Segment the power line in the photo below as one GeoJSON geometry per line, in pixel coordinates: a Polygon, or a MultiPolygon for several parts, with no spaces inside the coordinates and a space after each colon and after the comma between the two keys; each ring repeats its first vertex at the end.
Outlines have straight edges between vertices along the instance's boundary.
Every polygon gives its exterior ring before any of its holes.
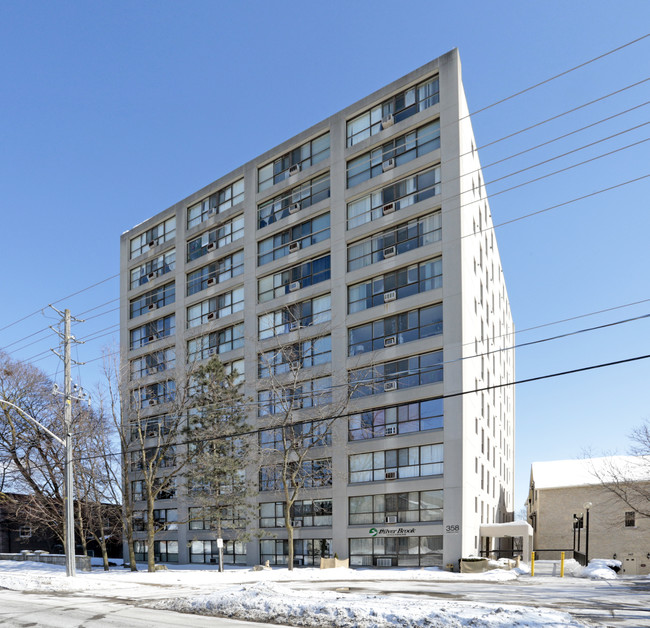
{"type": "Polygon", "coordinates": [[[620,46],[588,60],[580,64],[555,75],[499,100],[466,115],[461,120],[478,114],[539,87],[568,74],[606,57],[638,42],[650,37],[649,33],[628,42],[620,46]]]}
{"type": "MultiPolygon", "coordinates": [[[[483,387],[439,395],[431,398],[436,399],[446,399],[498,389],[528,383],[559,377],[636,362],[650,358],[650,354],[629,358],[572,369],[503,383],[498,383],[483,387]]],[[[284,426],[280,425],[261,427],[246,431],[230,433],[222,436],[202,437],[202,441],[211,441],[244,436],[255,435],[267,430],[280,429],[284,426]]],[[[323,418],[314,417],[294,422],[298,424],[306,422],[333,421],[347,418],[370,410],[363,409],[339,414],[335,417],[323,418]]],[[[77,461],[111,457],[121,457],[122,453],[113,453],[109,454],[99,454],[92,456],[78,457],[77,461]]],[[[195,442],[192,440],[175,441],[169,445],[185,445],[195,442]]],[[[137,423],[155,418],[156,417],[140,417],[132,423],[137,423]]],[[[231,406],[215,406],[216,410],[229,408],[231,406]]]]}

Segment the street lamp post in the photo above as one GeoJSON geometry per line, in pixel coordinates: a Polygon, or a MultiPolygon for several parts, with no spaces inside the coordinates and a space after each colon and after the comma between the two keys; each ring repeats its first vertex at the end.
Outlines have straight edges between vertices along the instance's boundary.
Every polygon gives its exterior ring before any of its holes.
{"type": "Polygon", "coordinates": [[[590,509],[592,506],[592,502],[586,502],[584,505],[586,512],[585,542],[585,566],[588,566],[589,562],[589,525],[590,509]]]}
{"type": "Polygon", "coordinates": [[[74,541],[70,542],[70,537],[74,538],[74,512],[72,506],[73,495],[72,494],[72,480],[73,476],[72,469],[72,455],[71,432],[69,424],[66,421],[66,430],[65,441],[55,434],[19,407],[11,402],[0,399],[0,403],[8,405],[14,408],[23,416],[58,442],[65,447],[65,461],[64,474],[65,478],[64,487],[65,518],[66,534],[65,545],[66,567],[66,575],[72,577],[76,575],[75,566],[75,550],[74,541]]]}

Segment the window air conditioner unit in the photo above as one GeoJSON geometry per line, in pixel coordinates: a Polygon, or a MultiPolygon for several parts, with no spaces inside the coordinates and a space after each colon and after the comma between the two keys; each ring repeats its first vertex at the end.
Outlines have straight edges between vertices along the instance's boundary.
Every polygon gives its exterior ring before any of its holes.
{"type": "Polygon", "coordinates": [[[300,409],[302,406],[301,400],[300,399],[296,399],[291,402],[291,406],[290,406],[292,410],[295,409],[300,409]]]}
{"type": "Polygon", "coordinates": [[[152,311],[157,309],[157,303],[149,303],[147,307],[148,311],[152,311]]]}
{"type": "Polygon", "coordinates": [[[384,383],[384,392],[392,391],[397,389],[398,387],[397,382],[396,380],[392,380],[384,383]]]}
{"type": "Polygon", "coordinates": [[[301,168],[300,164],[293,164],[289,169],[289,176],[292,176],[297,174],[300,172],[301,168]]]}
{"type": "Polygon", "coordinates": [[[392,565],[392,559],[383,557],[383,558],[378,557],[376,560],[377,564],[377,567],[391,567],[392,565]]]}
{"type": "Polygon", "coordinates": [[[292,520],[290,524],[294,527],[302,527],[303,523],[302,520],[292,520]]]}
{"type": "Polygon", "coordinates": [[[300,361],[296,360],[295,361],[291,361],[289,365],[291,370],[295,371],[300,369],[301,364],[300,366],[300,361]]]}
{"type": "Polygon", "coordinates": [[[301,204],[299,203],[295,203],[289,206],[289,213],[292,214],[296,213],[296,212],[300,211],[301,207],[301,204]]]}
{"type": "Polygon", "coordinates": [[[294,241],[289,244],[289,252],[292,253],[297,251],[300,250],[301,246],[301,242],[299,241],[294,241]]]}
{"type": "Polygon", "coordinates": [[[210,209],[209,207],[207,214],[209,215],[213,215],[217,213],[217,207],[211,207],[210,209]]]}
{"type": "Polygon", "coordinates": [[[207,281],[207,286],[211,286],[216,285],[217,282],[216,277],[209,277],[207,281]]]}
{"type": "Polygon", "coordinates": [[[384,338],[384,347],[388,347],[393,346],[397,344],[397,339],[395,335],[391,335],[393,336],[388,336],[384,338]]]}
{"type": "Polygon", "coordinates": [[[395,246],[391,246],[384,249],[383,254],[384,258],[388,258],[393,256],[396,254],[396,250],[395,246]]]}
{"type": "Polygon", "coordinates": [[[392,290],[385,293],[384,294],[384,303],[385,303],[396,300],[397,296],[395,290],[392,290]]]}
{"type": "Polygon", "coordinates": [[[300,286],[300,281],[294,281],[289,284],[289,291],[291,292],[300,289],[301,285],[300,286]]]}
{"type": "Polygon", "coordinates": [[[148,244],[149,248],[153,248],[156,244],[156,241],[154,240],[152,240],[148,242],[148,244]]]}
{"type": "Polygon", "coordinates": [[[386,172],[389,170],[393,169],[395,166],[395,160],[394,158],[390,158],[388,159],[383,161],[382,164],[382,172],[386,172]]]}
{"type": "Polygon", "coordinates": [[[385,426],[385,435],[387,436],[396,435],[397,433],[397,426],[395,425],[388,425],[390,426],[385,426]]]}
{"type": "Polygon", "coordinates": [[[390,127],[393,126],[394,122],[394,118],[393,114],[388,114],[382,118],[381,125],[382,123],[382,129],[385,129],[390,127]]]}
{"type": "Polygon", "coordinates": [[[385,523],[388,524],[396,524],[397,522],[397,516],[395,515],[390,515],[385,517],[385,523]]]}
{"type": "Polygon", "coordinates": [[[210,355],[214,355],[216,351],[216,348],[214,347],[209,347],[207,351],[207,354],[210,355]]]}
{"type": "Polygon", "coordinates": [[[153,271],[149,273],[148,274],[147,276],[148,280],[152,280],[156,278],[158,275],[158,271],[153,271]]]}
{"type": "Polygon", "coordinates": [[[216,250],[217,246],[216,247],[216,242],[209,242],[206,248],[208,252],[210,252],[216,250]]]}
{"type": "Polygon", "coordinates": [[[156,340],[156,336],[154,335],[150,335],[148,338],[148,342],[152,342],[156,340]]]}
{"type": "Polygon", "coordinates": [[[385,204],[382,209],[383,216],[384,215],[386,215],[395,211],[395,205],[394,201],[389,203],[385,204]]]}
{"type": "Polygon", "coordinates": [[[214,312],[209,312],[206,316],[206,320],[211,321],[209,320],[214,320],[216,317],[216,313],[214,312]]]}
{"type": "Polygon", "coordinates": [[[301,328],[301,325],[299,321],[292,321],[289,325],[289,330],[291,331],[295,331],[301,328]]]}
{"type": "Polygon", "coordinates": [[[397,478],[397,472],[396,470],[392,470],[390,471],[386,471],[385,474],[385,479],[388,480],[393,480],[397,478]]]}
{"type": "Polygon", "coordinates": [[[150,399],[149,402],[149,406],[154,406],[158,403],[156,399],[150,399]]]}

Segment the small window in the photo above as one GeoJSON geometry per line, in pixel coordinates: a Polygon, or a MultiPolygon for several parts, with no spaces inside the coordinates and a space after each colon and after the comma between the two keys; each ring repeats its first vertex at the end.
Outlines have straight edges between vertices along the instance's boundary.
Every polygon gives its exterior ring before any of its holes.
{"type": "Polygon", "coordinates": [[[625,512],[625,527],[635,527],[635,512],[633,511],[627,511],[629,512],[625,512]]]}
{"type": "Polygon", "coordinates": [[[30,526],[22,526],[19,531],[19,535],[21,539],[24,539],[31,538],[32,534],[32,531],[30,526]]]}

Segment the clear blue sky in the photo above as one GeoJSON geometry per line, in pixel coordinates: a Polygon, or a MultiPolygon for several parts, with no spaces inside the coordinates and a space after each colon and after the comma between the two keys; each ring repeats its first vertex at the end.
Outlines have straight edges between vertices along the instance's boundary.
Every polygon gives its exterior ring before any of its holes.
{"type": "MultiPolygon", "coordinates": [[[[415,1],[246,2],[166,1],[56,2],[0,1],[0,198],[2,217],[0,329],[54,301],[76,314],[99,315],[74,329],[78,339],[89,339],[75,354],[90,364],[74,374],[89,388],[98,378],[95,359],[117,334],[100,335],[117,329],[118,279],[112,279],[69,299],[59,300],[119,272],[119,234],[291,136],[454,47],[459,47],[471,112],[643,35],[650,23],[650,4],[646,1],[449,2],[415,1]]],[[[650,178],[496,229],[519,343],[650,313],[650,302],[527,332],[532,327],[650,298],[648,234],[650,230],[650,178]]],[[[517,386],[516,508],[524,502],[531,461],[580,457],[584,449],[624,451],[629,430],[649,415],[650,360],[517,386]]],[[[650,137],[650,124],[605,141],[600,140],[650,120],[648,105],[539,149],[485,169],[494,222],[501,222],[650,173],[650,141],[502,194],[498,191],[650,137]],[[493,180],[594,141],[595,145],[502,181],[493,180]]],[[[479,146],[650,76],[650,38],[475,116],[472,121],[479,146]]],[[[517,377],[521,379],[650,353],[650,320],[641,320],[517,350],[517,377]]],[[[531,131],[481,150],[483,166],[650,100],[650,81],[531,131]]],[[[50,330],[28,337],[55,322],[39,313],[0,331],[0,344],[19,359],[32,358],[48,373],[61,375],[60,363],[47,352],[57,341],[50,330]]]]}

